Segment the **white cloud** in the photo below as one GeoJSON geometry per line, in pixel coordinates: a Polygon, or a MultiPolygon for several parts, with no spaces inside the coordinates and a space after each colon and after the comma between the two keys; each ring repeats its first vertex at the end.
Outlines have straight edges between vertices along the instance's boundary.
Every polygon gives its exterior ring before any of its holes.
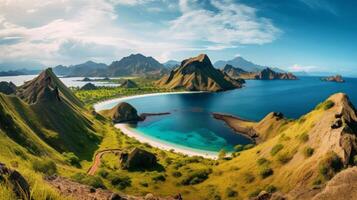
{"type": "MultiPolygon", "coordinates": [[[[141,53],[153,56],[161,61],[169,59],[178,52],[192,51],[196,52],[209,50],[216,51],[236,47],[240,44],[263,44],[273,41],[278,35],[280,31],[275,27],[269,19],[257,17],[257,10],[247,6],[229,1],[222,1],[211,0],[212,4],[218,12],[215,12],[201,8],[200,5],[190,0],[182,0],[176,3],[176,9],[180,9],[183,14],[173,21],[167,21],[166,25],[159,27],[153,22],[139,25],[134,28],[124,28],[122,19],[117,16],[116,6],[125,5],[133,6],[152,2],[152,0],[50,0],[45,2],[41,0],[0,0],[0,61],[29,60],[46,64],[51,66],[55,64],[71,64],[91,59],[103,62],[109,62],[132,53],[141,53]]],[[[158,0],[171,9],[175,7],[173,1],[165,0],[158,0]]]]}
{"type": "Polygon", "coordinates": [[[202,41],[224,44],[233,44],[237,43],[242,44],[263,44],[273,42],[281,32],[269,19],[257,16],[257,10],[248,6],[228,0],[218,1],[220,0],[211,0],[210,2],[216,11],[214,11],[202,8],[197,4],[195,0],[180,0],[179,4],[182,16],[170,22],[170,28],[167,34],[174,38],[183,40],[202,41]]]}

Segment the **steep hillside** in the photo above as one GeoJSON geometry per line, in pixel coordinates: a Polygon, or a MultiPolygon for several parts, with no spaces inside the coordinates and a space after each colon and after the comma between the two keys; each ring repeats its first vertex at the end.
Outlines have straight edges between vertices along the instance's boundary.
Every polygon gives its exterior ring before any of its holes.
{"type": "MultiPolygon", "coordinates": [[[[277,72],[270,68],[266,68],[262,70],[257,72],[251,72],[243,73],[245,72],[239,73],[238,77],[244,79],[266,80],[296,80],[297,78],[296,76],[291,73],[285,72],[277,72]]],[[[235,70],[237,70],[236,68],[235,70]]]]}
{"type": "Polygon", "coordinates": [[[344,168],[354,164],[353,160],[357,153],[357,118],[355,109],[345,94],[339,93],[330,97],[324,102],[318,105],[314,110],[307,114],[296,120],[289,120],[285,119],[279,114],[270,114],[258,123],[247,122],[245,125],[252,127],[256,130],[258,135],[266,136],[264,140],[253,148],[239,153],[231,160],[223,163],[215,168],[212,176],[199,187],[202,189],[213,185],[217,186],[212,193],[222,194],[228,187],[232,190],[238,192],[240,198],[258,195],[262,190],[271,191],[278,191],[290,199],[309,199],[321,191],[327,181],[344,168]]]}
{"type": "Polygon", "coordinates": [[[222,71],[226,73],[228,75],[233,78],[239,78],[241,74],[245,74],[248,73],[248,72],[242,69],[234,67],[232,65],[226,64],[228,65],[225,65],[222,71]]]}
{"type": "Polygon", "coordinates": [[[187,90],[194,91],[220,91],[243,87],[242,86],[242,83],[238,81],[231,79],[230,77],[218,70],[213,67],[210,60],[207,55],[203,54],[198,56],[182,61],[181,66],[173,70],[170,74],[165,76],[155,83],[158,85],[158,86],[173,89],[183,88],[187,90]]]}
{"type": "Polygon", "coordinates": [[[148,75],[161,74],[165,72],[166,72],[166,68],[160,63],[152,57],[148,57],[144,56],[141,54],[133,54],[131,55],[123,58],[119,61],[114,61],[108,68],[106,74],[111,77],[116,76],[144,76],[148,75]]]}

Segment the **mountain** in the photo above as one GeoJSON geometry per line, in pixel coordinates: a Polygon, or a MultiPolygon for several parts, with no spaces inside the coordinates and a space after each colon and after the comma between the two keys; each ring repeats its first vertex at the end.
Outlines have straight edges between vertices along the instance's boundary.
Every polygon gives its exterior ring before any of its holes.
{"type": "Polygon", "coordinates": [[[264,66],[258,65],[246,60],[242,57],[238,56],[231,60],[226,61],[220,60],[215,62],[214,65],[217,68],[222,68],[226,65],[228,64],[234,67],[239,68],[245,71],[250,72],[255,72],[265,69],[263,68],[267,68],[264,66]]]}
{"type": "Polygon", "coordinates": [[[219,70],[214,68],[210,60],[207,55],[201,54],[196,57],[190,58],[182,61],[181,66],[171,71],[170,75],[166,75],[158,81],[156,83],[158,86],[172,89],[181,88],[192,91],[220,91],[238,88],[242,87],[242,83],[238,81],[234,80],[219,70]]]}
{"type": "Polygon", "coordinates": [[[61,65],[56,66],[53,70],[55,74],[59,75],[70,76],[80,76],[87,77],[96,76],[102,73],[102,71],[106,69],[107,67],[107,65],[102,63],[97,63],[92,61],[88,61],[82,64],[74,65],[68,67],[61,65]]]}
{"type": "Polygon", "coordinates": [[[285,73],[280,73],[273,70],[269,68],[266,68],[260,71],[256,72],[247,72],[239,68],[236,68],[230,65],[226,65],[222,71],[226,73],[233,78],[251,79],[260,80],[296,80],[297,78],[296,76],[291,73],[283,72],[285,73]]]}
{"type": "Polygon", "coordinates": [[[166,67],[169,68],[174,68],[180,66],[181,63],[178,61],[174,60],[170,60],[162,64],[166,67]]]}
{"type": "Polygon", "coordinates": [[[131,54],[131,55],[123,58],[119,61],[114,61],[113,63],[109,65],[107,70],[106,75],[110,77],[121,76],[142,76],[160,74],[167,72],[167,69],[160,63],[152,57],[147,57],[141,54],[131,54]]]}
{"type": "Polygon", "coordinates": [[[11,76],[28,75],[34,75],[38,74],[41,70],[35,70],[23,69],[19,69],[17,70],[1,71],[0,72],[0,76],[11,76]]]}
{"type": "Polygon", "coordinates": [[[10,126],[14,125],[14,130],[17,127],[23,127],[23,134],[20,130],[15,132],[8,132],[10,137],[19,143],[29,142],[28,146],[33,151],[37,151],[43,148],[43,145],[61,152],[67,151],[72,152],[79,156],[89,155],[96,148],[99,140],[99,136],[95,132],[90,116],[85,109],[83,104],[54,74],[51,69],[45,69],[39,76],[17,88],[16,96],[2,96],[3,104],[3,112],[7,112],[11,111],[13,117],[7,119],[14,122],[8,122],[10,126]],[[35,137],[40,140],[38,145],[30,140],[35,137]],[[82,149],[85,144],[86,149],[82,149]],[[23,139],[24,137],[29,139],[23,139]]]}

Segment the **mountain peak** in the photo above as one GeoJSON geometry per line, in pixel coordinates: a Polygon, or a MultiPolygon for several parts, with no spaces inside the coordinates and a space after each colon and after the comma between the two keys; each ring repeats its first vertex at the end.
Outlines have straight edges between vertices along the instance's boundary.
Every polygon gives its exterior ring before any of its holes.
{"type": "Polygon", "coordinates": [[[190,65],[192,63],[198,62],[203,64],[200,66],[210,66],[214,67],[213,66],[209,58],[206,54],[199,54],[198,56],[187,59],[182,62],[183,67],[184,66],[190,65]]]}

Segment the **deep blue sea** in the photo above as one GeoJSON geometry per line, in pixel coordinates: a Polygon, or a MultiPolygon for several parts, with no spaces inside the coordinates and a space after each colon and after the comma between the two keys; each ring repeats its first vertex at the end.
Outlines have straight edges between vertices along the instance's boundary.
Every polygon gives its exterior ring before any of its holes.
{"type": "MultiPolygon", "coordinates": [[[[248,139],[240,135],[236,134],[221,121],[215,120],[211,115],[212,112],[216,112],[229,113],[246,119],[255,120],[260,120],[267,114],[272,111],[281,112],[287,117],[292,118],[297,118],[313,109],[318,104],[334,93],[341,92],[347,93],[354,104],[357,105],[357,79],[351,78],[345,78],[346,83],[323,82],[319,80],[319,77],[300,77],[300,80],[278,80],[270,81],[250,80],[246,83],[244,88],[230,91],[215,93],[177,94],[146,97],[127,100],[127,102],[131,104],[137,109],[139,113],[148,112],[171,112],[170,115],[151,117],[146,121],[138,123],[135,129],[146,135],[166,142],[206,151],[218,151],[224,148],[230,152],[236,144],[247,144],[251,142],[248,139]]],[[[115,106],[117,102],[105,105],[102,109],[107,109],[115,106]]]]}

